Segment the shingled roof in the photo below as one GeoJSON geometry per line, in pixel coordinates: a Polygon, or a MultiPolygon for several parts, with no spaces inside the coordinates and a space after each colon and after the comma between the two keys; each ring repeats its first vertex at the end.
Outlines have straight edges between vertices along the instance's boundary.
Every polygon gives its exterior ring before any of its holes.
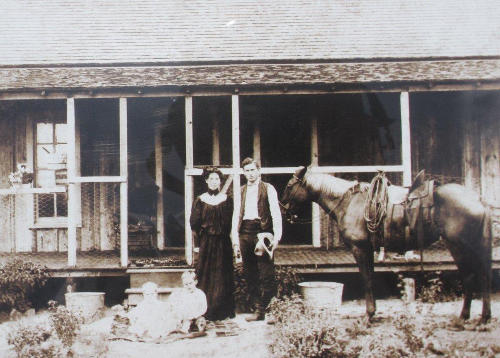
{"type": "Polygon", "coordinates": [[[284,61],[350,61],[362,59],[397,59],[485,57],[500,55],[500,8],[495,0],[455,0],[425,1],[390,0],[280,0],[266,1],[244,0],[21,0],[2,0],[0,4],[0,66],[119,64],[230,63],[284,61]]]}

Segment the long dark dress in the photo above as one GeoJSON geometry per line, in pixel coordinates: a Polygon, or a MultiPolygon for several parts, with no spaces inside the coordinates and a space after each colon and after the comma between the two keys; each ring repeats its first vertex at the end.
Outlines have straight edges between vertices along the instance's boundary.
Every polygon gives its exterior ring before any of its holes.
{"type": "Polygon", "coordinates": [[[197,197],[193,205],[190,220],[192,230],[197,234],[199,242],[199,257],[196,268],[198,287],[205,292],[207,299],[207,311],[205,317],[209,320],[222,320],[229,317],[234,317],[234,294],[233,259],[232,244],[229,236],[233,209],[232,201],[228,198],[220,203],[206,203],[214,198],[206,193],[197,197]]]}

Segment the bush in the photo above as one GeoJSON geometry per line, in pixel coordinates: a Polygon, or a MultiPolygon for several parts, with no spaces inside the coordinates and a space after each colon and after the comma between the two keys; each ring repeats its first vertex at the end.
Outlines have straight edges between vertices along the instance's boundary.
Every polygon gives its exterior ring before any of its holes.
{"type": "Polygon", "coordinates": [[[446,284],[446,280],[444,280],[442,271],[435,271],[437,272],[425,273],[424,276],[422,285],[418,288],[417,293],[417,298],[423,302],[430,303],[453,301],[459,299],[463,290],[460,283],[457,287],[453,287],[450,283],[446,284]]]}
{"type": "Polygon", "coordinates": [[[276,271],[277,289],[276,298],[281,299],[288,296],[288,297],[299,293],[300,291],[299,283],[303,280],[299,273],[297,269],[287,266],[277,266],[276,271]]]}
{"type": "Polygon", "coordinates": [[[89,330],[83,331],[80,330],[82,320],[80,316],[70,311],[64,306],[56,306],[56,302],[52,301],[49,304],[49,316],[44,322],[28,325],[22,322],[14,329],[9,333],[8,344],[12,346],[18,358],[60,358],[73,357],[75,358],[104,357],[108,349],[107,336],[89,330]]]}
{"type": "Polygon", "coordinates": [[[59,340],[55,339],[50,325],[41,323],[42,324],[27,325],[21,324],[15,329],[9,333],[8,340],[9,345],[13,346],[17,358],[59,358],[66,357],[67,352],[63,347],[59,340]]]}
{"type": "Polygon", "coordinates": [[[348,347],[349,341],[349,337],[343,332],[336,328],[336,319],[335,315],[332,311],[315,309],[306,305],[299,295],[293,293],[291,296],[273,300],[270,305],[270,312],[277,321],[272,332],[270,349],[274,357],[336,358],[352,358],[357,357],[359,348],[352,349],[348,347]]]}
{"type": "Polygon", "coordinates": [[[363,357],[370,358],[378,358],[413,357],[419,354],[425,354],[424,341],[434,329],[430,323],[418,320],[413,316],[406,313],[395,313],[389,315],[389,326],[381,330],[377,327],[368,326],[359,320],[343,317],[332,310],[309,307],[297,294],[290,297],[280,300],[273,300],[270,306],[270,313],[275,317],[276,323],[272,332],[270,349],[274,357],[345,358],[363,357]],[[418,327],[415,322],[419,322],[418,327]]]}
{"type": "Polygon", "coordinates": [[[82,322],[82,318],[78,315],[70,311],[64,306],[57,306],[57,303],[54,301],[49,301],[49,317],[50,323],[53,329],[64,346],[70,348],[73,344],[76,336],[82,322]]]}
{"type": "Polygon", "coordinates": [[[18,258],[16,258],[0,266],[0,310],[5,311],[9,311],[14,308],[19,311],[24,312],[32,306],[32,300],[34,292],[45,284],[49,277],[48,268],[29,262],[24,261],[18,258]]]}
{"type": "MultiPolygon", "coordinates": [[[[299,284],[301,281],[301,277],[296,269],[286,266],[276,266],[276,271],[275,276],[277,285],[276,298],[280,299],[295,294],[299,292],[299,284]]],[[[243,264],[237,264],[234,269],[235,289],[235,298],[236,308],[238,312],[248,312],[252,311],[254,303],[248,292],[248,287],[243,272],[243,264]]]]}

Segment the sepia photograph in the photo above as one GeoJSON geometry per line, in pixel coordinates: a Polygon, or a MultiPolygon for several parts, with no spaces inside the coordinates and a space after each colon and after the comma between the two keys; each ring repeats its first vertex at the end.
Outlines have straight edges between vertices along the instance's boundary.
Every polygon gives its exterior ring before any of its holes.
{"type": "Polygon", "coordinates": [[[299,358],[500,357],[500,47],[500,5],[492,0],[0,0],[0,358],[127,358],[200,357],[299,358]]]}

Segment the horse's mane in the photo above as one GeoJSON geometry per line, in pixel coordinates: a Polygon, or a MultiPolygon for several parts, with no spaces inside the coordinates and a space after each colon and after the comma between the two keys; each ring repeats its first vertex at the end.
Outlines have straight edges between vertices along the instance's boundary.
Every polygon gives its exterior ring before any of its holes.
{"type": "Polygon", "coordinates": [[[326,195],[330,195],[334,197],[338,197],[343,195],[346,191],[358,183],[357,181],[350,181],[336,177],[331,175],[320,173],[313,173],[307,172],[304,178],[306,186],[312,191],[320,192],[326,195]]]}

